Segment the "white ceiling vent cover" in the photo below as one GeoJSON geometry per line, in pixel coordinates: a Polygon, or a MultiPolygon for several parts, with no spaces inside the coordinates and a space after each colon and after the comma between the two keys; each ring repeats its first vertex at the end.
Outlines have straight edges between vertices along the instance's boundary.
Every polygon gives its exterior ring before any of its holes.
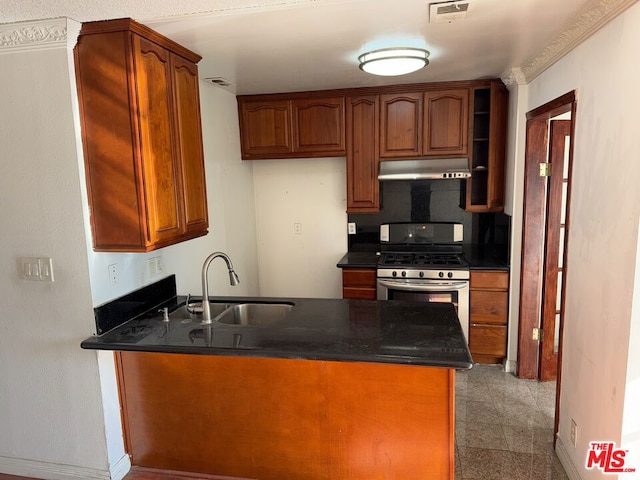
{"type": "Polygon", "coordinates": [[[447,2],[430,4],[430,23],[449,23],[464,19],[469,9],[469,1],[457,1],[455,2],[447,2]]]}

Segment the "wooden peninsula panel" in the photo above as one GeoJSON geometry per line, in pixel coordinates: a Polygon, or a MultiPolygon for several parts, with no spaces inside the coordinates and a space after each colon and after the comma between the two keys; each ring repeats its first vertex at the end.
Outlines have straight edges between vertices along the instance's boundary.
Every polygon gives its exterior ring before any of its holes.
{"type": "Polygon", "coordinates": [[[295,479],[318,480],[338,479],[347,480],[397,479],[454,480],[454,369],[383,364],[124,352],[118,355],[121,394],[126,435],[133,464],[137,466],[271,480],[295,479]]]}

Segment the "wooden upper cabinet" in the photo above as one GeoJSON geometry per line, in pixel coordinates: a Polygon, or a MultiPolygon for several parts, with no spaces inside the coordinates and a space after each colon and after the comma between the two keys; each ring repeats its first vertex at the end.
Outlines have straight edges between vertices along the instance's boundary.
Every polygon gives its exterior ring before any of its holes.
{"type": "Polygon", "coordinates": [[[504,204],[506,142],[508,99],[508,91],[501,81],[492,81],[490,85],[472,88],[472,105],[470,162],[472,176],[467,181],[464,209],[469,212],[499,212],[503,210],[504,204]]]}
{"type": "Polygon", "coordinates": [[[315,153],[344,155],[345,151],[345,104],[344,97],[321,99],[297,99],[292,101],[293,121],[293,151],[301,153],[315,153]]]}
{"type": "Polygon", "coordinates": [[[177,145],[181,169],[178,173],[182,176],[185,228],[189,235],[208,230],[208,215],[202,134],[197,65],[179,55],[171,54],[174,91],[175,114],[178,140],[177,145]]]}
{"type": "Polygon", "coordinates": [[[286,100],[274,101],[252,101],[240,103],[240,122],[242,154],[244,159],[255,158],[278,158],[278,155],[285,155],[293,152],[291,126],[291,113],[290,102],[286,100]]]}
{"type": "Polygon", "coordinates": [[[180,236],[182,231],[179,182],[175,181],[180,174],[178,163],[173,161],[170,102],[171,67],[170,62],[170,53],[164,48],[137,35],[132,35],[133,42],[136,89],[139,115],[137,119],[139,127],[142,161],[141,165],[144,179],[144,189],[150,244],[167,241],[180,236]]]}
{"type": "Polygon", "coordinates": [[[347,155],[347,213],[374,213],[379,211],[379,183],[378,179],[379,149],[378,125],[379,121],[379,105],[377,95],[372,96],[352,97],[347,98],[347,130],[348,144],[347,155]]]}
{"type": "Polygon", "coordinates": [[[401,158],[421,156],[422,152],[423,99],[423,93],[407,93],[405,94],[386,94],[380,96],[381,123],[380,134],[380,156],[385,158],[403,157],[401,158]]]}
{"type": "Polygon", "coordinates": [[[468,151],[469,99],[469,89],[457,89],[442,91],[430,91],[425,93],[424,105],[425,111],[423,142],[423,155],[455,155],[466,156],[468,151]]]}
{"type": "Polygon", "coordinates": [[[466,156],[468,151],[469,97],[469,88],[396,94],[380,95],[381,113],[381,158],[406,158],[438,156],[466,156]]]}
{"type": "Polygon", "coordinates": [[[84,23],[75,51],[76,73],[81,116],[83,143],[94,246],[95,251],[141,252],[149,251],[206,234],[208,225],[196,63],[201,57],[130,19],[84,23]]]}
{"type": "Polygon", "coordinates": [[[284,98],[280,96],[273,98],[262,98],[254,99],[238,96],[240,123],[242,158],[246,160],[338,156],[344,156],[346,151],[345,138],[345,97],[309,98],[284,98]]]}

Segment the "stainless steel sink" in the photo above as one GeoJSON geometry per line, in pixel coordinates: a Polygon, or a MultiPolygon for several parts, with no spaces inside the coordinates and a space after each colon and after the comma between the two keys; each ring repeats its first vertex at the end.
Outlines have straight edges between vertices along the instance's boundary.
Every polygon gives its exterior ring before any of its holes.
{"type": "MultiPolygon", "coordinates": [[[[189,303],[188,305],[184,305],[170,313],[168,317],[172,320],[189,320],[198,321],[202,320],[202,311],[201,302],[189,303]]],[[[227,303],[217,303],[211,302],[211,311],[214,316],[222,313],[234,304],[227,303]]]]}
{"type": "Polygon", "coordinates": [[[293,304],[275,303],[244,303],[231,306],[226,310],[214,318],[214,322],[218,322],[230,325],[258,326],[269,325],[283,320],[293,307],[293,304]]]}

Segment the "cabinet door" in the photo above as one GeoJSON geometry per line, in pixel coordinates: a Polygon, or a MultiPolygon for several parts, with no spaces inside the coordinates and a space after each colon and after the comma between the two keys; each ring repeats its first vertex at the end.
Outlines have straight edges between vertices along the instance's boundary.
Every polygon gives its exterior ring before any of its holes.
{"type": "Polygon", "coordinates": [[[406,94],[389,94],[380,96],[381,113],[380,144],[380,157],[387,158],[416,157],[422,155],[422,130],[423,108],[423,93],[408,93],[406,94]]]}
{"type": "Polygon", "coordinates": [[[379,161],[379,137],[378,133],[379,111],[377,96],[366,96],[362,97],[350,97],[347,102],[347,134],[348,138],[347,163],[347,213],[375,213],[379,211],[379,182],[377,178],[379,161]]]}
{"type": "Polygon", "coordinates": [[[292,151],[302,153],[314,153],[345,155],[345,130],[344,126],[345,110],[344,96],[334,98],[312,99],[308,100],[298,99],[292,101],[293,133],[294,144],[292,151]]]}
{"type": "Polygon", "coordinates": [[[240,126],[243,158],[250,159],[254,156],[258,158],[276,158],[280,155],[293,152],[291,128],[291,106],[288,100],[275,101],[268,101],[242,102],[240,110],[240,126]]]}
{"type": "Polygon", "coordinates": [[[173,161],[171,126],[171,92],[170,88],[171,80],[170,55],[168,51],[154,43],[134,34],[133,42],[137,99],[141,157],[145,191],[148,243],[154,244],[172,240],[181,235],[183,228],[181,218],[180,186],[176,180],[181,178],[177,163],[173,161]]]}
{"type": "Polygon", "coordinates": [[[426,92],[424,102],[425,114],[423,144],[423,155],[457,155],[466,156],[468,151],[469,100],[469,89],[457,89],[454,90],[426,92]]]}
{"type": "Polygon", "coordinates": [[[200,118],[198,79],[197,67],[194,63],[172,53],[173,80],[175,104],[177,158],[179,162],[181,180],[180,184],[184,208],[186,235],[205,232],[208,227],[208,219],[206,190],[204,170],[204,156],[202,146],[202,136],[200,118]]]}

